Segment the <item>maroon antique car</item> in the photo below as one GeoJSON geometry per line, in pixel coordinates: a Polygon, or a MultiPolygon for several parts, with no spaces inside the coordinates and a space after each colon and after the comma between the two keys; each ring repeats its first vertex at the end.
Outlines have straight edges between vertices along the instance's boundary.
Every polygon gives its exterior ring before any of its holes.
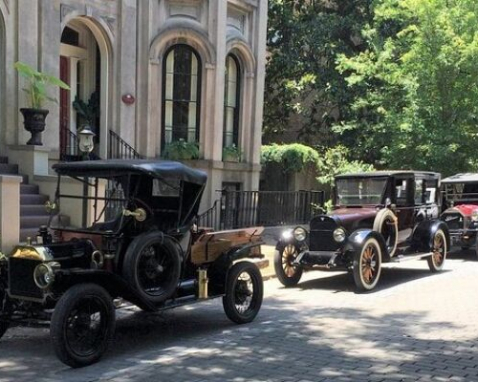
{"type": "Polygon", "coordinates": [[[380,278],[382,263],[426,258],[431,272],[440,271],[443,267],[449,245],[449,237],[447,225],[438,219],[440,203],[439,188],[440,175],[432,172],[406,171],[383,171],[336,176],[335,180],[334,205],[333,210],[327,214],[314,217],[310,222],[310,231],[300,227],[284,232],[276,247],[275,268],[279,280],[286,286],[297,285],[304,270],[317,269],[333,269],[352,272],[357,289],[361,291],[373,290],[380,278]]]}
{"type": "Polygon", "coordinates": [[[478,227],[478,173],[463,173],[451,176],[442,180],[442,187],[444,199],[444,210],[440,218],[447,223],[450,232],[451,242],[452,245],[458,245],[465,249],[473,247],[476,255],[478,256],[478,248],[476,242],[478,227]]]}

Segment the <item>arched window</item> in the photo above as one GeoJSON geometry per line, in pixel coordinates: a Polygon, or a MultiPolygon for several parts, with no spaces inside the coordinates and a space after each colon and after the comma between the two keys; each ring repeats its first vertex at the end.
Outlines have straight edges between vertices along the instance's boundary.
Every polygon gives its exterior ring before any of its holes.
{"type": "Polygon", "coordinates": [[[225,88],[224,122],[224,127],[223,146],[226,147],[234,145],[238,146],[239,127],[240,91],[240,68],[239,63],[236,57],[232,55],[228,55],[226,59],[225,88]]]}
{"type": "Polygon", "coordinates": [[[196,52],[190,47],[186,45],[175,45],[167,52],[163,65],[163,76],[164,80],[163,93],[163,118],[162,141],[163,145],[182,139],[188,142],[198,142],[199,138],[200,95],[201,83],[200,72],[201,74],[201,62],[196,52]]]}

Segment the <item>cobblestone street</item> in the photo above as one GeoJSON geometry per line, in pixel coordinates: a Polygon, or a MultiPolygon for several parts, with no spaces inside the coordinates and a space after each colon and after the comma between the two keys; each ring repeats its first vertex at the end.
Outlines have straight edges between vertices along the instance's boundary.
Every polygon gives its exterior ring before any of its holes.
{"type": "Polygon", "coordinates": [[[224,314],[220,300],[157,314],[126,311],[118,312],[116,336],[110,350],[98,364],[78,370],[68,369],[56,359],[49,342],[48,329],[10,329],[0,343],[0,382],[42,381],[109,381],[113,382],[154,381],[417,381],[478,381],[478,305],[476,295],[478,288],[478,263],[471,252],[450,256],[444,272],[431,275],[425,261],[406,263],[399,268],[385,269],[377,291],[367,294],[354,294],[352,281],[345,274],[314,272],[306,275],[298,287],[286,290],[274,279],[265,282],[265,298],[262,309],[254,323],[242,326],[231,323],[224,314]]]}

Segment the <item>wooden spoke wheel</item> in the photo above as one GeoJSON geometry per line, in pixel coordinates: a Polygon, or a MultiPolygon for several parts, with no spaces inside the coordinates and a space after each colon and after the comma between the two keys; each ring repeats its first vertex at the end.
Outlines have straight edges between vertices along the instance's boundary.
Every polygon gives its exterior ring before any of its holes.
{"type": "Polygon", "coordinates": [[[354,257],[353,266],[353,275],[356,286],[359,291],[368,291],[373,289],[377,284],[379,280],[381,272],[382,252],[379,244],[377,240],[373,238],[369,238],[364,243],[360,251],[357,251],[354,257]]]}
{"type": "Polygon", "coordinates": [[[292,264],[299,254],[299,250],[294,244],[288,244],[280,250],[276,251],[274,258],[274,266],[276,274],[280,282],[285,286],[294,286],[299,282],[303,272],[303,270],[300,266],[292,264]]]}
{"type": "Polygon", "coordinates": [[[447,253],[447,243],[445,233],[440,229],[434,233],[432,241],[432,250],[431,248],[432,255],[427,258],[428,264],[431,272],[437,272],[443,269],[443,268],[447,253]]]}

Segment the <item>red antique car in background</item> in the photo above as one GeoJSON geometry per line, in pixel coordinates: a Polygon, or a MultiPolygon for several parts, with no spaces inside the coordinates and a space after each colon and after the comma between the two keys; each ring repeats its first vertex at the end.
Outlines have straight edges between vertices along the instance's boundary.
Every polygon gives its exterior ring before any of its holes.
{"type": "Polygon", "coordinates": [[[445,221],[449,227],[451,242],[452,244],[460,246],[464,249],[473,248],[476,255],[478,256],[478,249],[476,240],[478,229],[478,173],[464,173],[451,176],[442,180],[442,187],[444,200],[443,203],[443,212],[440,218],[445,221]]]}

